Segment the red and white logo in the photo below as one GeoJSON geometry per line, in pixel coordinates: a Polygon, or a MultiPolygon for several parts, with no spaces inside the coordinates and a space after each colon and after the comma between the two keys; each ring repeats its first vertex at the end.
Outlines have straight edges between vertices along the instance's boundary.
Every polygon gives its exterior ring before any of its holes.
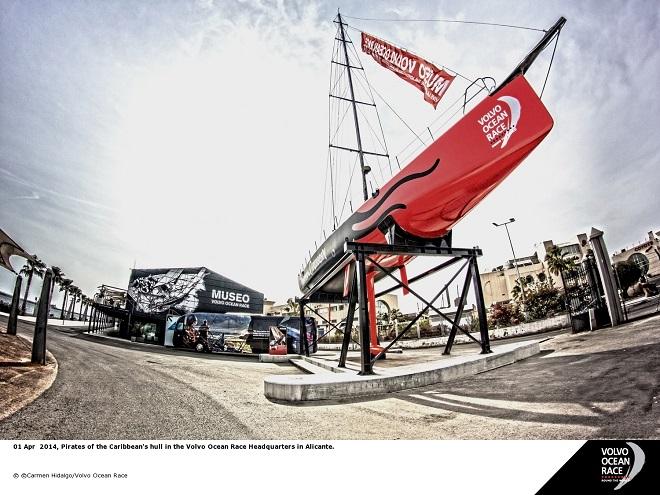
{"type": "Polygon", "coordinates": [[[485,136],[492,148],[499,146],[504,149],[510,138],[517,129],[517,125],[521,114],[521,106],[519,100],[511,96],[502,96],[497,99],[498,102],[478,120],[478,124],[480,125],[485,136]]]}

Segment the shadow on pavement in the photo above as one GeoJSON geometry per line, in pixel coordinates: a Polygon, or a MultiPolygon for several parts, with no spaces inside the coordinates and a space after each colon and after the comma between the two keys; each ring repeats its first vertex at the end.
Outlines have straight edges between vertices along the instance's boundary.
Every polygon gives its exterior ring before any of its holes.
{"type": "Polygon", "coordinates": [[[549,352],[518,363],[474,377],[393,394],[399,399],[449,412],[507,420],[599,427],[603,436],[658,437],[658,420],[660,416],[660,386],[658,380],[660,373],[660,344],[648,344],[635,347],[585,354],[552,356],[549,352]],[[621,428],[620,416],[631,416],[627,428],[621,428]]]}

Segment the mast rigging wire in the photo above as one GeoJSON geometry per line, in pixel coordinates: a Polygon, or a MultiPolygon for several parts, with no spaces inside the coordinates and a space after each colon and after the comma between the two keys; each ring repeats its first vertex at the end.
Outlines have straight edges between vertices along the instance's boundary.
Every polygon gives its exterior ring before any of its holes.
{"type": "MultiPolygon", "coordinates": [[[[347,200],[351,191],[351,186],[354,175],[357,168],[355,165],[356,165],[357,161],[357,154],[353,164],[351,168],[352,170],[349,181],[344,200],[341,211],[340,212],[340,221],[343,217],[343,215],[347,200]]],[[[352,202],[351,205],[352,207],[352,202]]]]}
{"type": "Polygon", "coordinates": [[[509,28],[542,32],[547,32],[546,30],[532,27],[499,23],[495,23],[480,21],[467,21],[451,19],[404,19],[370,18],[365,18],[343,15],[344,18],[366,21],[385,22],[429,22],[452,23],[482,25],[498,27],[504,27],[509,28]]]}
{"type": "Polygon", "coordinates": [[[396,111],[389,103],[377,90],[372,88],[376,94],[386,105],[401,121],[420,142],[424,145],[426,144],[425,142],[410,126],[396,111]]]}
{"type": "Polygon", "coordinates": [[[558,43],[558,39],[561,32],[561,30],[559,30],[556,35],[555,38],[555,43],[552,54],[548,69],[546,75],[542,89],[539,97],[542,98],[550,72],[554,58],[556,50],[558,43]]]}
{"type": "MultiPolygon", "coordinates": [[[[374,130],[366,117],[367,122],[372,131],[372,134],[382,146],[387,157],[390,176],[393,175],[391,160],[383,127],[378,108],[375,104],[375,99],[373,95],[372,87],[366,75],[366,70],[363,69],[361,74],[368,88],[365,88],[360,77],[356,78],[364,90],[368,90],[371,101],[374,105],[374,109],[376,114],[376,118],[378,122],[380,130],[380,134],[382,137],[382,143],[378,136],[376,131],[374,130]]],[[[363,67],[358,53],[354,44],[351,44],[351,48],[362,69],[363,67]]],[[[378,163],[382,173],[382,167],[379,160],[378,163]]]]}
{"type": "MultiPolygon", "coordinates": [[[[352,209],[352,183],[355,176],[358,155],[347,161],[340,150],[331,150],[332,146],[346,138],[342,129],[344,123],[350,112],[348,89],[345,79],[349,65],[364,69],[354,42],[347,45],[346,54],[341,48],[341,39],[337,36],[332,52],[332,60],[338,62],[332,65],[329,96],[329,115],[330,123],[328,131],[329,152],[326,176],[330,183],[324,182],[324,205],[322,209],[322,224],[325,224],[325,216],[331,212],[334,231],[346,212],[347,201],[352,209]],[[347,185],[343,202],[339,203],[341,192],[347,178],[347,185]],[[332,203],[332,209],[326,206],[329,199],[332,203]],[[344,164],[349,165],[352,160],[352,165],[344,168],[344,164]],[[343,97],[338,99],[332,96],[343,97]]],[[[369,145],[376,151],[384,150],[385,157],[379,154],[370,162],[372,174],[368,179],[368,186],[372,194],[378,183],[385,181],[385,172],[382,158],[387,158],[391,175],[392,169],[382,124],[374,98],[373,90],[363,70],[354,72],[354,82],[358,81],[357,86],[366,97],[363,101],[371,102],[379,124],[380,134],[371,121],[374,116],[368,115],[367,107],[357,106],[356,109],[361,121],[366,124],[368,131],[364,137],[369,141],[369,145]]],[[[346,42],[350,42],[350,36],[345,32],[346,42]]]]}

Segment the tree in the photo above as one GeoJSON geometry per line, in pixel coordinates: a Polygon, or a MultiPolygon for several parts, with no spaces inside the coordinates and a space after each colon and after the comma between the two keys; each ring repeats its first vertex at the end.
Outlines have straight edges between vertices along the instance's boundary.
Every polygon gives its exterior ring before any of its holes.
{"type": "Polygon", "coordinates": [[[626,294],[627,289],[639,281],[639,279],[642,275],[642,270],[634,261],[626,260],[627,261],[622,261],[615,264],[615,271],[624,294],[626,294]]]}
{"type": "Polygon", "coordinates": [[[86,314],[86,308],[88,303],[88,299],[86,295],[82,293],[81,293],[80,297],[79,318],[80,321],[83,321],[83,306],[85,309],[85,316],[86,314]]]}
{"type": "Polygon", "coordinates": [[[532,285],[526,293],[526,307],[527,315],[532,319],[542,319],[552,315],[564,309],[563,299],[558,289],[546,282],[539,282],[532,285]]]}
{"type": "Polygon", "coordinates": [[[575,260],[571,257],[566,257],[566,255],[561,253],[561,250],[558,246],[554,245],[546,252],[545,260],[551,273],[555,275],[559,275],[563,272],[571,271],[576,268],[575,260]]]}
{"type": "Polygon", "coordinates": [[[528,279],[522,277],[516,281],[514,286],[511,290],[512,298],[517,301],[520,296],[524,294],[526,300],[527,292],[527,287],[530,283],[528,279]]]}
{"type": "Polygon", "coordinates": [[[73,285],[72,284],[69,288],[69,294],[71,297],[71,299],[69,307],[69,315],[71,319],[74,319],[75,305],[77,301],[78,297],[81,293],[82,292],[77,286],[73,285]]]}
{"type": "Polygon", "coordinates": [[[575,260],[571,257],[566,257],[558,246],[554,245],[547,251],[545,258],[550,273],[560,276],[564,293],[565,294],[567,293],[566,284],[563,273],[575,270],[576,266],[575,260]]]}
{"type": "Polygon", "coordinates": [[[26,311],[26,305],[32,280],[34,274],[35,275],[42,279],[47,265],[37,257],[35,255],[33,259],[27,259],[26,264],[22,268],[19,275],[27,276],[28,278],[24,296],[21,308],[21,314],[25,315],[26,311]]]}
{"type": "Polygon", "coordinates": [[[513,303],[496,303],[491,308],[488,323],[489,327],[504,327],[521,323],[524,319],[519,306],[513,303]]]}
{"type": "Polygon", "coordinates": [[[295,298],[289,298],[287,301],[287,306],[286,311],[291,314],[295,314],[297,313],[299,309],[299,305],[298,301],[295,300],[295,298]]]}
{"type": "Polygon", "coordinates": [[[403,315],[399,309],[395,308],[390,310],[389,315],[389,321],[397,321],[403,319],[403,315]]]}
{"type": "Polygon", "coordinates": [[[49,304],[52,299],[53,292],[56,285],[60,285],[65,276],[65,275],[61,268],[52,265],[51,269],[53,274],[52,281],[52,285],[50,291],[49,300],[49,304]]]}
{"type": "Polygon", "coordinates": [[[60,292],[64,291],[64,297],[62,305],[61,314],[61,319],[64,320],[65,318],[65,312],[66,304],[68,296],[69,288],[74,282],[70,279],[63,278],[60,284],[60,289],[59,287],[60,292]]]}

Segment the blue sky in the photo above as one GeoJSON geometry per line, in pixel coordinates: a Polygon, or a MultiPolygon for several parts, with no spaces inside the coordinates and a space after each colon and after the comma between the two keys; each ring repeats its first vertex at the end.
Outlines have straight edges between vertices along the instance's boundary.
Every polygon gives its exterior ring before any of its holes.
{"type": "MultiPolygon", "coordinates": [[[[126,287],[131,266],[206,266],[281,301],[297,293],[296,276],[305,255],[317,238],[327,146],[327,90],[337,4],[324,2],[162,1],[2,1],[0,28],[0,226],[30,251],[60,268],[90,295],[100,283],[126,287]]],[[[482,268],[491,268],[511,257],[505,233],[490,224],[514,216],[517,220],[511,230],[518,255],[530,254],[542,240],[567,241],[595,226],[605,231],[610,251],[627,246],[660,227],[658,114],[660,105],[654,90],[660,78],[660,4],[656,2],[419,2],[350,2],[340,6],[346,16],[375,18],[446,18],[497,22],[545,28],[563,14],[567,18],[543,100],[557,122],[553,132],[532,156],[455,229],[455,243],[483,247],[482,268]]],[[[457,24],[363,21],[348,18],[353,39],[361,28],[470,76],[490,75],[501,81],[539,38],[536,32],[457,24]]],[[[422,129],[437,115],[415,90],[362,56],[370,81],[416,129],[422,129]]],[[[397,153],[412,137],[386,110],[381,111],[390,149],[397,153]]],[[[528,77],[539,90],[551,55],[546,51],[528,77]]],[[[10,292],[14,277],[0,273],[0,289],[10,292]]]]}

